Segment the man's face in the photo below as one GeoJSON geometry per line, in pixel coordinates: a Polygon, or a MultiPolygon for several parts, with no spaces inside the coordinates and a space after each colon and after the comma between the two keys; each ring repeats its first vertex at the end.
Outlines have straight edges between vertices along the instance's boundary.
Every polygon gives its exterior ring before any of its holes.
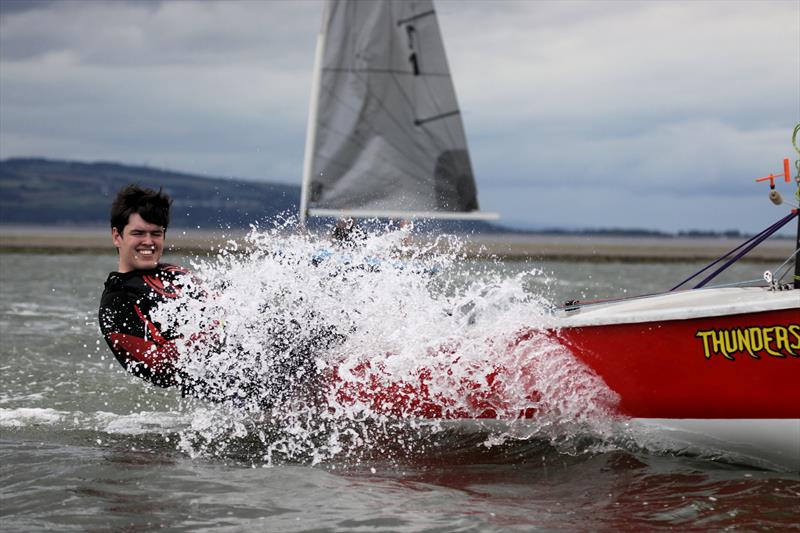
{"type": "Polygon", "coordinates": [[[132,213],[127,224],[123,229],[122,235],[116,228],[112,228],[113,241],[119,252],[119,264],[118,271],[122,273],[138,269],[150,269],[156,267],[162,255],[164,246],[165,232],[163,227],[147,222],[137,213],[132,213]]]}

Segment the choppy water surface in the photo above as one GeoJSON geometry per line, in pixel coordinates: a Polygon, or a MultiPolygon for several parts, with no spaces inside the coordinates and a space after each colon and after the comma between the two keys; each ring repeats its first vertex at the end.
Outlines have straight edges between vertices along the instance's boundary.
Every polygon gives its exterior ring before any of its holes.
{"type": "MultiPolygon", "coordinates": [[[[465,260],[453,240],[442,254],[405,248],[402,233],[368,237],[356,250],[337,251],[300,237],[281,237],[267,231],[205,258],[165,258],[192,268],[207,298],[180,302],[181,312],[165,307],[160,318],[189,338],[204,335],[214,341],[184,347],[184,371],[207,380],[225,374],[216,391],[255,387],[258,394],[182,400],[175,391],[155,389],[123,372],[98,336],[96,308],[107,272],[116,267],[114,256],[2,255],[0,381],[1,523],[4,530],[215,529],[227,530],[316,531],[697,530],[783,530],[797,526],[800,479],[796,473],[767,470],[704,450],[673,451],[638,441],[613,414],[614,393],[543,334],[508,350],[518,329],[547,326],[549,308],[568,299],[618,296],[664,290],[702,265],[688,264],[503,263],[465,260]],[[476,415],[487,407],[512,421],[521,409],[535,407],[535,419],[502,427],[487,424],[469,427],[417,422],[426,405],[386,401],[374,392],[401,383],[418,384],[424,371],[427,394],[442,412],[476,415]],[[498,369],[497,385],[487,384],[487,368],[498,369]],[[314,362],[310,365],[295,364],[299,355],[314,362]],[[255,253],[234,252],[246,243],[255,253]]],[[[741,279],[759,278],[765,266],[749,264],[732,275],[741,279]]]]}

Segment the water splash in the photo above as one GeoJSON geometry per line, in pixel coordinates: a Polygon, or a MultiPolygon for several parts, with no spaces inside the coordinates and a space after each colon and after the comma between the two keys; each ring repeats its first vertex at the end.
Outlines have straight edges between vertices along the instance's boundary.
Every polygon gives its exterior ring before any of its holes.
{"type": "Polygon", "coordinates": [[[192,454],[220,455],[233,448],[253,450],[255,460],[271,463],[283,459],[317,462],[385,447],[423,448],[425,440],[402,436],[439,431],[454,421],[473,421],[489,433],[485,445],[535,437],[563,443],[582,433],[602,434],[607,428],[617,398],[596,375],[580,363],[550,333],[549,301],[525,289],[531,277],[543,277],[536,269],[506,277],[497,264],[467,260],[461,240],[452,236],[411,244],[409,230],[390,226],[362,233],[353,241],[340,246],[295,230],[293,221],[285,221],[263,231],[255,227],[243,242],[229,242],[214,258],[192,261],[194,279],[186,281],[182,297],[159,308],[153,318],[182,337],[180,370],[185,384],[201,401],[190,427],[182,432],[181,447],[192,454]]]}

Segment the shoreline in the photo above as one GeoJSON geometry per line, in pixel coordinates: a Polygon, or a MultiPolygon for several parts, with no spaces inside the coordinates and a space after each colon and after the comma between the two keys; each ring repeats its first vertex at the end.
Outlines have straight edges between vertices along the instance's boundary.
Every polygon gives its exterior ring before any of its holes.
{"type": "MultiPolygon", "coordinates": [[[[549,260],[560,261],[684,262],[713,260],[741,244],[745,239],[698,237],[674,237],[670,238],[544,234],[505,234],[491,235],[479,234],[465,237],[464,253],[471,258],[497,258],[508,261],[549,260]]],[[[0,226],[0,254],[14,253],[112,255],[114,251],[109,228],[20,226],[0,226]]],[[[168,232],[168,252],[187,255],[208,255],[216,253],[231,240],[241,242],[249,230],[237,229],[227,231],[175,228],[168,232]]],[[[767,262],[784,261],[793,253],[794,239],[774,239],[761,244],[741,260],[753,262],[767,262]]]]}

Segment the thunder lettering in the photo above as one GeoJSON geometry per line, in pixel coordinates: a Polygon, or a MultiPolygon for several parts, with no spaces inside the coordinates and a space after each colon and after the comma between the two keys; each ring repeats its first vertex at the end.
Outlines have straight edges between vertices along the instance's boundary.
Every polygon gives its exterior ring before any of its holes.
{"type": "Polygon", "coordinates": [[[773,357],[782,358],[789,356],[800,357],[800,325],[794,324],[786,326],[756,327],[722,329],[698,330],[695,336],[703,341],[704,352],[706,359],[710,359],[713,355],[720,355],[729,360],[735,360],[735,355],[746,354],[755,359],[761,359],[761,354],[766,354],[773,357]]]}

